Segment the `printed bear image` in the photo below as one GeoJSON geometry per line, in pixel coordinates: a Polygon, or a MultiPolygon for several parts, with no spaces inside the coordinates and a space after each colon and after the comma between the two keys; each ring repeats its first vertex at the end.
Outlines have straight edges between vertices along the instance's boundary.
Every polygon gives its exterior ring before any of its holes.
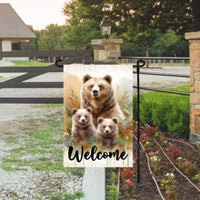
{"type": "Polygon", "coordinates": [[[115,146],[116,141],[118,133],[118,119],[116,118],[111,118],[113,119],[99,117],[97,121],[98,122],[97,133],[97,142],[101,144],[103,147],[112,148],[115,146]]]}
{"type": "Polygon", "coordinates": [[[89,75],[85,75],[83,78],[83,85],[81,89],[81,107],[84,108],[91,107],[92,109],[93,121],[95,126],[97,127],[97,121],[98,117],[109,118],[117,117],[119,121],[119,122],[123,122],[124,118],[124,116],[116,100],[111,82],[112,82],[112,78],[110,75],[106,75],[102,78],[98,78],[92,77],[89,75]]]}
{"type": "Polygon", "coordinates": [[[92,118],[92,109],[89,107],[85,109],[78,109],[72,108],[71,114],[72,112],[72,134],[76,142],[79,143],[83,142],[90,143],[93,135],[94,137],[96,134],[96,129],[93,123],[92,118]]]}

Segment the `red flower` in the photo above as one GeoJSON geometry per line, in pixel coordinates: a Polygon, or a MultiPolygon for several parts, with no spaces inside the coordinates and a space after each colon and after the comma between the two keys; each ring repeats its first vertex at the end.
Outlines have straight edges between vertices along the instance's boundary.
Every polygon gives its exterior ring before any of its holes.
{"type": "Polygon", "coordinates": [[[161,136],[160,138],[163,142],[165,140],[165,136],[161,136]]]}

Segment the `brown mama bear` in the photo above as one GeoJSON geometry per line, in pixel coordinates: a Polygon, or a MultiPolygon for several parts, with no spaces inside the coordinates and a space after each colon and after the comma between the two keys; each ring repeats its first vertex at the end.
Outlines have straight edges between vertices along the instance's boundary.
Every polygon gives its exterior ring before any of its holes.
{"type": "Polygon", "coordinates": [[[106,75],[102,78],[98,78],[92,77],[89,75],[85,75],[83,78],[83,85],[81,89],[81,107],[84,108],[91,107],[92,109],[93,121],[95,126],[97,127],[97,121],[98,117],[108,118],[112,118],[114,117],[118,118],[119,122],[121,122],[124,120],[124,116],[115,98],[113,88],[111,82],[112,82],[112,78],[110,75],[106,75]]]}
{"type": "Polygon", "coordinates": [[[91,138],[96,135],[96,129],[94,126],[92,119],[92,110],[89,106],[87,109],[78,109],[72,108],[72,112],[71,110],[72,116],[72,134],[74,138],[77,143],[85,142],[87,143],[91,142],[91,138]]]}
{"type": "Polygon", "coordinates": [[[106,119],[99,117],[97,121],[98,122],[97,135],[97,142],[101,144],[103,147],[112,148],[115,146],[116,141],[118,133],[118,119],[116,118],[108,119],[107,117],[106,119]]]}

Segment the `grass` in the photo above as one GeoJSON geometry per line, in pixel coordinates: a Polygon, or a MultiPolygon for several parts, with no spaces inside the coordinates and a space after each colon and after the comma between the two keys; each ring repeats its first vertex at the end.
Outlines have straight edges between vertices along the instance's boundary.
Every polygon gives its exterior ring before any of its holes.
{"type": "Polygon", "coordinates": [[[190,85],[186,85],[182,86],[174,88],[167,88],[166,90],[176,91],[179,92],[183,92],[190,93],[190,85]]]}
{"type": "Polygon", "coordinates": [[[47,119],[34,119],[26,121],[26,127],[21,127],[22,133],[19,134],[15,133],[7,133],[7,137],[6,142],[10,145],[14,147],[14,148],[10,150],[9,154],[3,158],[1,164],[3,169],[8,171],[25,170],[30,167],[38,171],[55,171],[53,172],[61,171],[65,171],[66,173],[71,172],[75,175],[82,176],[84,169],[80,168],[76,170],[72,168],[63,168],[63,125],[62,113],[60,117],[56,116],[52,116],[47,119]]]}
{"type": "Polygon", "coordinates": [[[56,107],[64,105],[62,104],[42,104],[38,105],[32,105],[32,107],[36,108],[49,107],[53,107],[51,106],[56,107]]]}
{"type": "Polygon", "coordinates": [[[48,195],[50,199],[54,200],[58,200],[62,199],[71,200],[79,199],[83,197],[84,197],[83,193],[78,191],[77,193],[76,191],[76,193],[72,195],[66,194],[61,193],[51,194],[48,195]]]}
{"type": "MultiPolygon", "coordinates": [[[[166,99],[167,98],[172,99],[169,101],[172,101],[176,99],[178,99],[178,100],[181,104],[185,104],[187,101],[187,104],[189,100],[189,96],[186,96],[174,94],[158,92],[147,92],[149,93],[145,93],[141,95],[142,97],[143,99],[143,97],[148,101],[153,101],[151,100],[158,102],[162,100],[162,99],[166,99]]],[[[173,88],[166,88],[166,90],[176,91],[179,92],[183,92],[190,93],[190,85],[183,85],[185,86],[181,86],[173,88]]]]}
{"type": "Polygon", "coordinates": [[[47,63],[34,61],[12,61],[15,65],[12,67],[24,67],[39,66],[47,66],[51,65],[51,63],[47,63]]]}
{"type": "MultiPolygon", "coordinates": [[[[47,128],[43,130],[32,129],[22,134],[17,137],[12,135],[7,138],[7,142],[11,144],[14,143],[19,143],[18,141],[20,140],[21,145],[12,149],[9,156],[3,159],[3,168],[6,169],[11,168],[15,168],[19,169],[20,167],[24,168],[25,167],[31,167],[39,171],[44,170],[49,170],[53,171],[64,170],[63,165],[62,156],[63,152],[62,148],[63,140],[62,133],[63,135],[62,126],[63,120],[55,120],[40,120],[41,124],[45,123],[47,128]],[[23,156],[27,156],[25,155],[29,155],[28,159],[23,159],[23,156]],[[45,154],[47,154],[48,158],[45,154]]],[[[34,121],[31,121],[32,128],[34,121]]]]}

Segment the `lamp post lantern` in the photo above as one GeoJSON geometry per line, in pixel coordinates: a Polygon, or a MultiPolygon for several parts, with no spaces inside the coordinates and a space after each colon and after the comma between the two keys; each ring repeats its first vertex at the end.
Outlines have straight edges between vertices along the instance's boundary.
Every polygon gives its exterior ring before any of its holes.
{"type": "Polygon", "coordinates": [[[102,34],[106,40],[107,38],[108,40],[108,36],[111,34],[111,22],[107,20],[107,18],[106,16],[102,22],[101,22],[100,26],[102,34]]]}

